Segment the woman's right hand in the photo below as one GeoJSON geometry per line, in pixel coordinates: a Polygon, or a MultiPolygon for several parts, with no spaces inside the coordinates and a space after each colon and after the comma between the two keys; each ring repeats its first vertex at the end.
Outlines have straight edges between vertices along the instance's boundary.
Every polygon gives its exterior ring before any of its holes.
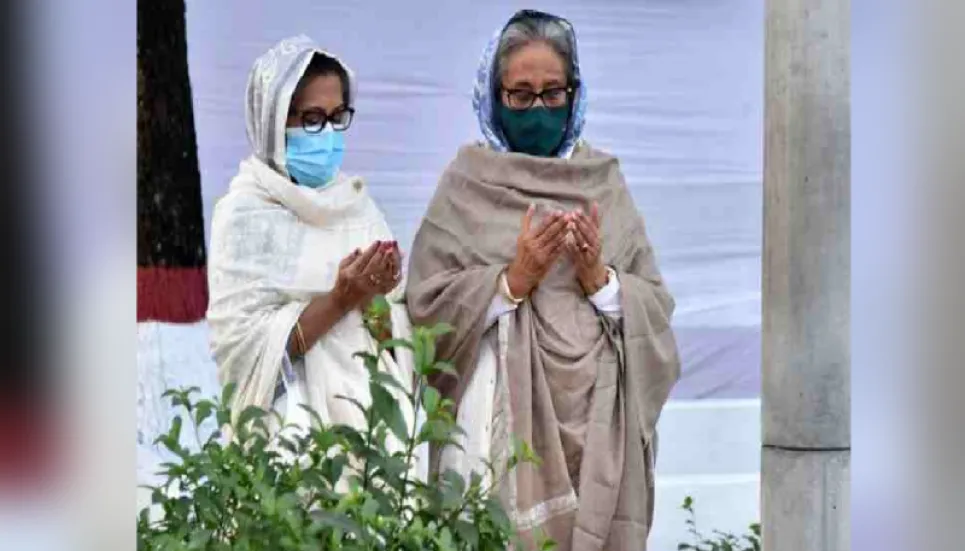
{"type": "Polygon", "coordinates": [[[517,240],[516,256],[507,269],[506,275],[509,289],[513,296],[520,298],[527,297],[543,279],[564,249],[564,245],[571,223],[568,215],[558,211],[552,213],[536,228],[531,227],[536,206],[530,205],[523,218],[521,231],[517,240]]]}
{"type": "Polygon", "coordinates": [[[386,278],[394,278],[396,274],[387,274],[387,267],[392,265],[391,259],[394,257],[397,246],[392,242],[384,241],[375,241],[364,251],[357,249],[340,262],[336,281],[332,293],[338,302],[344,306],[348,311],[364,304],[376,295],[382,293],[387,284],[386,278]]]}

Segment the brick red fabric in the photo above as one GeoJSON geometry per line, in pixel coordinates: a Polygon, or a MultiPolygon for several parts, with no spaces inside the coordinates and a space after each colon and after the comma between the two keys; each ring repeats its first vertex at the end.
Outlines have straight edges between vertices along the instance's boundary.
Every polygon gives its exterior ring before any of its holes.
{"type": "Polygon", "coordinates": [[[137,322],[152,321],[175,323],[193,323],[202,320],[205,316],[208,303],[208,293],[205,268],[138,267],[137,280],[137,322]]]}

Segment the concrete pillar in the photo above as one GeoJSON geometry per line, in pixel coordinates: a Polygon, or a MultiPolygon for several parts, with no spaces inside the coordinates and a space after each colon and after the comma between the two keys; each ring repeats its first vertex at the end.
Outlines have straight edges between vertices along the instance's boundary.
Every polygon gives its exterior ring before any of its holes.
{"type": "Polygon", "coordinates": [[[767,0],[765,51],[765,143],[763,279],[762,514],[763,546],[766,551],[847,551],[850,547],[849,495],[850,461],[850,4],[848,0],[767,0]]]}

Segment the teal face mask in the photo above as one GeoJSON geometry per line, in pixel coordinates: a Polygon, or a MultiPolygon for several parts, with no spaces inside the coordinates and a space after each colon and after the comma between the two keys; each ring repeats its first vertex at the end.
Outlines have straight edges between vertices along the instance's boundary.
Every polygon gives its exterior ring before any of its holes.
{"type": "Polygon", "coordinates": [[[551,108],[543,106],[529,108],[522,110],[513,110],[500,103],[497,108],[499,124],[507,141],[511,151],[537,156],[547,157],[553,155],[562,143],[568,120],[570,109],[569,105],[551,108]]]}

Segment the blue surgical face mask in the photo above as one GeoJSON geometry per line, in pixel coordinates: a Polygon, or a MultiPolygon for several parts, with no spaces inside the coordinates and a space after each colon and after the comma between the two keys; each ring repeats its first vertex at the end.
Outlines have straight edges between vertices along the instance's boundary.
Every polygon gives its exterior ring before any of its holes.
{"type": "Polygon", "coordinates": [[[297,184],[308,187],[317,188],[323,187],[332,182],[342,163],[344,152],[344,138],[343,133],[334,131],[327,127],[320,132],[316,133],[308,133],[302,128],[290,128],[286,130],[286,165],[288,172],[297,184]]]}

